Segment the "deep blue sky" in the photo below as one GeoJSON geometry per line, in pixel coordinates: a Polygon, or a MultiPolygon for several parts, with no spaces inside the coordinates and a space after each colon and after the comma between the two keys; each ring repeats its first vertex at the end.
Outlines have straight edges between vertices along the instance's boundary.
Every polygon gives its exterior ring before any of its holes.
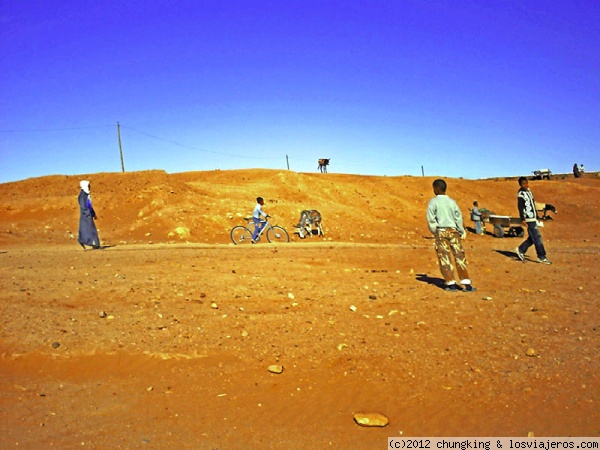
{"type": "Polygon", "coordinates": [[[120,122],[126,170],[164,169],[168,172],[259,167],[285,169],[287,154],[291,170],[315,172],[318,157],[331,157],[330,172],[381,175],[421,175],[421,165],[427,175],[473,178],[530,174],[533,169],[548,168],[555,172],[569,172],[574,162],[584,163],[588,171],[600,169],[600,0],[375,0],[363,1],[293,0],[59,1],[0,0],[0,183],[45,175],[121,171],[116,122],[120,122]]]}

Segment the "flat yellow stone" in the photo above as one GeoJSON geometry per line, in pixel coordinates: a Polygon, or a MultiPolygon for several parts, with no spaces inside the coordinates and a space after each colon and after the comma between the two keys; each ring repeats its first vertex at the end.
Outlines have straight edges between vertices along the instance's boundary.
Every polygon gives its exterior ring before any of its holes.
{"type": "Polygon", "coordinates": [[[277,374],[279,374],[283,372],[283,366],[281,365],[270,365],[268,368],[269,372],[277,374]]]}
{"type": "Polygon", "coordinates": [[[361,426],[368,427],[384,427],[388,425],[389,421],[387,417],[382,414],[378,413],[368,412],[360,412],[354,414],[354,419],[357,424],[361,426]]]}

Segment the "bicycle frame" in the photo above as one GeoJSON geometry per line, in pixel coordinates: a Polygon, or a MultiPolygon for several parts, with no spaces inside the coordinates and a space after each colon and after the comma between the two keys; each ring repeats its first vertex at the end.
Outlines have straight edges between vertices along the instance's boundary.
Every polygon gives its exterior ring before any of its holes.
{"type": "Polygon", "coordinates": [[[247,225],[243,226],[240,225],[233,228],[230,233],[230,236],[234,244],[251,243],[249,242],[255,243],[260,240],[261,236],[265,236],[267,241],[270,243],[275,242],[289,242],[289,235],[285,229],[278,225],[274,225],[269,222],[268,218],[259,221],[260,230],[257,234],[255,239],[250,239],[256,231],[256,226],[251,227],[254,223],[253,219],[246,217],[247,225]]]}
{"type": "MultiPolygon", "coordinates": [[[[258,234],[257,233],[257,238],[258,238],[263,235],[262,234],[266,232],[268,228],[271,228],[272,226],[268,220],[269,219],[264,219],[266,220],[260,220],[259,223],[263,225],[262,226],[258,234]]],[[[248,225],[252,224],[255,228],[256,226],[253,221],[254,220],[250,219],[248,221],[248,225]]],[[[254,228],[252,231],[256,230],[254,228]]]]}

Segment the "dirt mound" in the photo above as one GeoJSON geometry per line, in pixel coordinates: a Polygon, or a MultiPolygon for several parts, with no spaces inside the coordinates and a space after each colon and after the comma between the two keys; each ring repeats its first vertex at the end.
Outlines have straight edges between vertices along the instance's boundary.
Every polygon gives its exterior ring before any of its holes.
{"type": "MultiPolygon", "coordinates": [[[[77,233],[79,179],[91,180],[94,205],[99,216],[97,223],[102,241],[110,245],[140,243],[169,243],[182,242],[216,244],[230,243],[229,232],[233,226],[244,223],[243,217],[249,216],[258,195],[265,198],[266,208],[277,223],[291,230],[303,209],[318,209],[323,215],[327,241],[335,242],[394,243],[410,241],[428,233],[424,221],[424,210],[432,195],[431,184],[434,177],[383,177],[328,174],[313,174],[267,170],[240,170],[168,174],[162,170],[128,173],[102,173],[77,176],[49,176],[0,185],[0,214],[1,246],[28,243],[73,243],[77,233]],[[177,233],[178,229],[188,229],[190,233],[177,233]]],[[[586,178],[531,182],[537,200],[557,206],[561,216],[574,221],[559,221],[553,229],[561,234],[575,221],[579,227],[597,223],[600,213],[594,199],[598,199],[598,178],[590,176],[586,178]]],[[[448,194],[456,199],[468,224],[468,210],[477,199],[480,206],[502,215],[515,215],[517,183],[514,179],[476,180],[451,179],[448,194]]]]}
{"type": "MultiPolygon", "coordinates": [[[[600,243],[598,238],[600,179],[562,177],[529,183],[538,201],[554,204],[559,212],[541,230],[552,266],[520,261],[513,252],[521,239],[470,233],[464,243],[477,293],[448,293],[439,287],[442,282],[424,215],[434,177],[377,177],[264,170],[167,173],[161,171],[52,176],[0,184],[0,399],[0,447],[172,448],[384,448],[388,436],[590,436],[600,436],[600,370],[600,314],[597,304],[600,243]],[[250,214],[258,195],[265,197],[265,209],[290,232],[302,209],[319,209],[326,236],[274,245],[233,246],[228,232],[250,214]],[[90,179],[103,250],[82,250],[77,241],[79,179],[90,179]],[[385,414],[390,424],[381,430],[359,427],[352,418],[357,411],[385,414]],[[268,372],[271,365],[284,366],[281,374],[268,372]]],[[[500,215],[516,215],[516,179],[473,180],[449,179],[449,195],[456,199],[466,219],[473,200],[500,215]]]]}

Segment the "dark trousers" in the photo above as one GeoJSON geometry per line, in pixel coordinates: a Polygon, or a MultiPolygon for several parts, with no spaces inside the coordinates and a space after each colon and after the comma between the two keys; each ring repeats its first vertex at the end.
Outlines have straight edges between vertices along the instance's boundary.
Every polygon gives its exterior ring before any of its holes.
{"type": "Polygon", "coordinates": [[[518,247],[520,252],[524,254],[532,245],[535,246],[536,251],[538,259],[542,259],[546,257],[546,252],[543,243],[541,234],[537,226],[537,222],[527,222],[528,238],[518,247]]]}

